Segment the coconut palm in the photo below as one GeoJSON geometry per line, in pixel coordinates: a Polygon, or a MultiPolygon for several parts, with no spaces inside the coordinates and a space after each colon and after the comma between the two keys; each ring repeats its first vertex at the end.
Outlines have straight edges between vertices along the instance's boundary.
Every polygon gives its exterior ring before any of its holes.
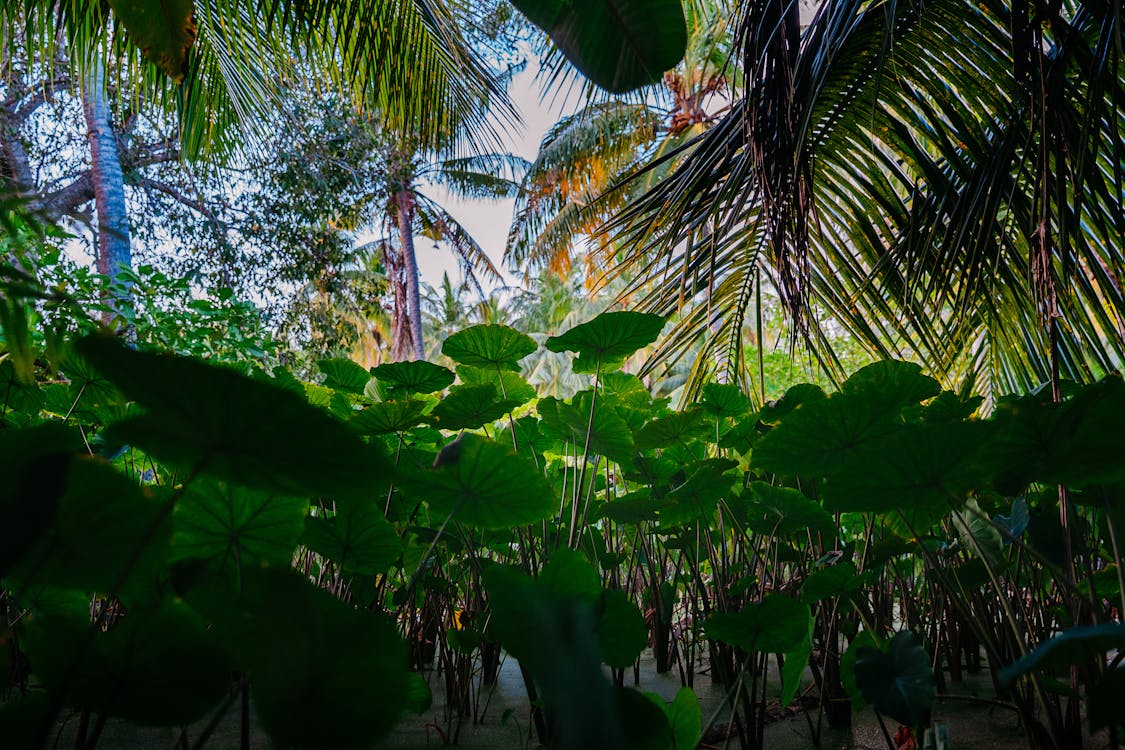
{"type": "MultiPolygon", "coordinates": [[[[675,150],[719,120],[728,103],[726,98],[733,74],[727,63],[733,38],[733,4],[727,0],[691,0],[684,5],[688,34],[686,54],[678,66],[664,73],[662,81],[631,97],[607,99],[590,91],[591,103],[557,123],[547,134],[524,180],[506,250],[506,261],[529,277],[545,270],[566,276],[576,256],[579,242],[597,234],[602,224],[636,197],[659,176],[659,172],[621,188],[621,184],[643,166],[675,150]]],[[[600,275],[601,258],[613,247],[607,240],[595,253],[587,254],[587,280],[591,285],[600,275]]]]}
{"type": "Polygon", "coordinates": [[[1111,6],[1090,3],[1020,4],[958,0],[873,4],[857,0],[828,0],[802,33],[794,3],[756,0],[745,5],[738,47],[745,83],[724,119],[683,147],[681,163],[615,220],[610,235],[629,248],[616,272],[631,278],[642,308],[666,314],[681,310],[680,321],[653,361],[677,357],[707,333],[701,358],[734,372],[743,366],[741,336],[763,284],[778,289],[800,336],[820,344],[820,316],[831,316],[880,356],[917,356],[935,373],[976,378],[983,386],[1012,391],[1062,377],[1085,379],[1120,366],[1125,356],[1125,265],[1122,254],[1123,116],[1121,30],[1111,6]]]}

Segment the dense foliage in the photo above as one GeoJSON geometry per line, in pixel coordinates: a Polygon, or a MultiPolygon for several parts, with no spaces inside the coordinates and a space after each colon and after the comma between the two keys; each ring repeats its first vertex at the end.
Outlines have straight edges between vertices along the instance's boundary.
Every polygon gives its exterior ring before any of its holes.
{"type": "Polygon", "coordinates": [[[556,747],[694,747],[703,726],[691,689],[703,649],[737,719],[730,729],[745,747],[761,747],[769,658],[780,657],[783,705],[793,700],[809,667],[828,720],[838,723],[864,702],[906,726],[927,726],[936,689],[984,656],[1002,698],[1020,713],[1031,743],[1059,747],[1082,736],[1070,692],[1053,687],[1075,679],[1092,729],[1118,724],[1121,715],[1107,709],[1122,680],[1103,655],[1124,644],[1119,538],[1125,465],[1118,419],[1125,411],[1125,384],[1116,376],[1068,392],[1059,404],[1040,393],[1004,399],[987,419],[979,415],[980,398],[945,390],[913,364],[885,360],[860,369],[834,393],[801,384],[756,411],[735,385],[708,384],[698,403],[676,412],[621,364],[663,331],[662,317],[609,311],[545,341],[547,350],[569,353],[588,386],[569,399],[541,398],[519,374],[519,362],[539,349],[534,339],[503,325],[475,325],[447,337],[442,348],[456,370],[418,360],[364,369],[346,360],[321,361],[322,383],[301,382],[283,368],[246,374],[190,358],[131,349],[101,334],[44,353],[12,350],[2,362],[2,534],[7,700],[0,710],[3,736],[42,745],[65,709],[100,718],[83,741],[93,745],[106,717],[176,727],[229,711],[240,692],[251,699],[261,726],[284,747],[365,747],[384,736],[405,710],[425,708],[428,692],[415,670],[441,664],[450,710],[463,712],[475,673],[490,682],[502,647],[523,669],[539,739],[556,747]],[[659,670],[679,670],[685,689],[670,705],[624,686],[624,671],[651,644],[659,670]]]}

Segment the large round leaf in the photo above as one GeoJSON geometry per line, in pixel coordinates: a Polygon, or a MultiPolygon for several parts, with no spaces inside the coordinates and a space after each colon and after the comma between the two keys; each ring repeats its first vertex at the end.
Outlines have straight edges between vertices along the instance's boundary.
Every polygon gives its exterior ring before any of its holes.
{"type": "Polygon", "coordinates": [[[147,725],[180,726],[201,718],[229,692],[232,664],[224,647],[195,612],[181,601],[170,600],[153,609],[134,609],[108,632],[92,632],[88,615],[76,617],[58,615],[30,619],[22,645],[29,655],[32,670],[51,689],[63,692],[61,697],[69,706],[126,718],[147,725]]]}
{"type": "Polygon", "coordinates": [[[333,561],[345,571],[363,574],[376,574],[385,572],[398,558],[402,551],[402,544],[394,529],[384,516],[382,511],[373,504],[354,503],[342,506],[334,515],[308,518],[302,542],[313,551],[333,561]]]}
{"type": "Polygon", "coordinates": [[[236,571],[240,574],[246,569],[263,563],[288,564],[303,531],[309,503],[304,499],[251,490],[217,480],[206,478],[192,482],[176,505],[173,521],[172,560],[188,559],[206,562],[212,569],[222,572],[236,571]]]}
{"type": "Polygon", "coordinates": [[[485,368],[519,370],[518,361],[537,350],[536,342],[530,337],[508,326],[489,324],[481,324],[469,327],[451,335],[443,341],[442,352],[457,363],[485,368]]]}
{"type": "Polygon", "coordinates": [[[353,361],[341,358],[331,358],[318,361],[317,366],[325,376],[324,385],[331,389],[357,394],[362,394],[371,377],[365,369],[353,361]]]}
{"type": "Polygon", "coordinates": [[[800,645],[807,632],[811,614],[808,605],[780,594],[769,594],[759,603],[750,603],[738,613],[720,613],[714,615],[706,621],[705,627],[708,637],[740,648],[747,652],[785,653],[793,650],[800,645]]]}
{"type": "Polygon", "coordinates": [[[745,506],[747,526],[756,533],[787,537],[795,534],[803,536],[806,532],[830,534],[836,528],[832,516],[816,502],[795,489],[770,485],[762,482],[752,482],[748,495],[750,502],[745,506]]]}
{"type": "Polygon", "coordinates": [[[351,418],[347,424],[361,434],[368,435],[375,435],[402,432],[423,422],[427,404],[423,401],[408,398],[408,400],[386,401],[372,404],[351,418]]]}
{"type": "Polygon", "coordinates": [[[579,354],[573,365],[574,372],[608,372],[621,366],[627,358],[640,349],[654,342],[662,331],[665,321],[663,317],[653,314],[628,311],[602,313],[590,321],[576,326],[560,335],[548,338],[545,345],[548,350],[555,352],[571,351],[579,354]]]}
{"type": "Polygon", "coordinates": [[[512,4],[548,34],[570,62],[598,85],[613,93],[622,93],[660,80],[663,72],[676,66],[683,57],[687,42],[687,29],[682,6],[678,0],[515,0],[512,4]]]}
{"type": "Polygon", "coordinates": [[[636,432],[636,448],[643,449],[661,448],[682,441],[686,441],[713,433],[713,425],[704,424],[704,411],[696,407],[653,419],[636,432]]]}
{"type": "Polygon", "coordinates": [[[941,389],[936,381],[920,374],[920,368],[915,364],[886,360],[870,365],[854,373],[837,393],[825,398],[809,398],[800,402],[792,411],[782,416],[780,424],[760,439],[754,448],[751,460],[754,467],[789,475],[824,476],[837,471],[852,454],[865,444],[891,432],[902,420],[896,420],[906,408],[938,393],[941,389]]]}
{"type": "Polygon", "coordinates": [[[648,643],[648,630],[643,617],[634,601],[621,591],[614,589],[604,591],[597,605],[598,618],[597,633],[603,661],[609,666],[623,668],[633,665],[648,643]]]}
{"type": "Polygon", "coordinates": [[[502,529],[539,521],[551,515],[557,504],[556,494],[535,466],[505,446],[479,436],[466,434],[455,445],[442,451],[442,464],[439,469],[404,472],[399,482],[417,498],[428,502],[433,514],[441,517],[452,516],[454,520],[472,527],[490,529],[502,529]]]}
{"type": "Polygon", "coordinates": [[[737,478],[727,473],[737,465],[735,461],[723,458],[716,458],[700,462],[685,482],[676,488],[664,498],[671,503],[660,511],[660,524],[662,529],[694,521],[709,519],[714,512],[720,500],[729,494],[737,478]]]}
{"type": "Polygon", "coordinates": [[[495,386],[490,383],[479,385],[460,385],[452,388],[446,396],[431,412],[430,417],[433,424],[442,429],[454,431],[466,429],[476,429],[501,418],[520,405],[519,401],[501,399],[495,386]]]}
{"type": "Polygon", "coordinates": [[[316,495],[336,497],[371,497],[388,484],[390,467],[380,447],[366,444],[341,422],[316,409],[294,393],[194,359],[133,351],[106,337],[88,337],[79,342],[78,350],[133,400],[146,408],[149,413],[114,424],[113,433],[124,441],[138,445],[162,461],[190,469],[203,469],[214,475],[258,489],[292,495],[316,495]]]}
{"type": "Polygon", "coordinates": [[[934,678],[930,657],[914,633],[908,630],[894,634],[884,649],[869,647],[858,647],[854,669],[856,686],[863,696],[875,709],[906,726],[917,727],[927,722],[935,693],[934,678]]]}
{"type": "Polygon", "coordinates": [[[703,397],[699,403],[705,412],[716,417],[738,417],[747,413],[750,408],[750,400],[737,385],[731,384],[709,383],[703,386],[703,397]]]}
{"type": "Polygon", "coordinates": [[[454,374],[449,369],[426,361],[418,360],[382,364],[371,369],[370,374],[376,378],[386,397],[398,397],[415,393],[426,394],[443,390],[454,382],[454,374]]]}
{"type": "Polygon", "coordinates": [[[23,584],[51,585],[89,591],[113,592],[127,598],[130,591],[146,592],[165,569],[171,530],[169,505],[137,487],[136,483],[115,471],[101,459],[76,457],[63,464],[51,465],[60,475],[42,478],[46,492],[60,479],[65,488],[50,522],[35,539],[35,543],[12,573],[23,584]]]}
{"type": "Polygon", "coordinates": [[[519,373],[507,370],[498,370],[494,368],[483,368],[466,365],[457,368],[457,374],[463,384],[472,385],[492,384],[504,400],[516,401],[522,404],[535,398],[537,394],[535,390],[519,373]]]}

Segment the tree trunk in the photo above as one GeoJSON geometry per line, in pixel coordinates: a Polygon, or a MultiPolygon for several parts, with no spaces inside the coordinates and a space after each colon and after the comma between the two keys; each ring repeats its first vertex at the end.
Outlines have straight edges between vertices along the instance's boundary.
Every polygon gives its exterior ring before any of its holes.
{"type": "Polygon", "coordinates": [[[414,211],[413,197],[408,190],[403,189],[394,196],[397,209],[397,221],[401,247],[403,256],[408,307],[407,313],[413,348],[413,359],[417,360],[424,359],[425,354],[422,329],[419,274],[414,247],[412,230],[414,211]]]}
{"type": "Polygon", "coordinates": [[[124,188],[124,177],[117,147],[116,136],[109,119],[109,109],[105,86],[105,71],[102,63],[96,62],[84,87],[83,107],[87,128],[98,222],[97,271],[109,279],[111,288],[110,296],[107,301],[111,309],[106,315],[106,322],[121,315],[132,299],[132,283],[118,277],[122,269],[131,269],[130,235],[124,188]]]}

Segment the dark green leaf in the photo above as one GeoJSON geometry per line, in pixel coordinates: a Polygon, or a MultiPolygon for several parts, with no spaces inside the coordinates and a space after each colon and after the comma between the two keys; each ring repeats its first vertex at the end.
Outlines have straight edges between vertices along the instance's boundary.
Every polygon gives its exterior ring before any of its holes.
{"type": "Polygon", "coordinates": [[[786,653],[796,649],[801,643],[807,632],[811,613],[808,606],[798,601],[779,594],[769,594],[759,603],[750,603],[736,614],[726,613],[715,614],[705,622],[705,627],[708,637],[740,648],[747,652],[786,653]]]}
{"type": "Polygon", "coordinates": [[[501,418],[520,405],[520,401],[500,399],[496,387],[490,383],[479,385],[461,385],[453,387],[446,396],[431,412],[431,420],[438,428],[454,431],[465,429],[476,429],[501,418]]]}
{"type": "Polygon", "coordinates": [[[383,364],[371,369],[370,374],[376,378],[388,398],[397,398],[411,394],[426,394],[443,390],[454,382],[454,373],[446,368],[426,361],[419,360],[398,362],[383,364]]]}
{"type": "Polygon", "coordinates": [[[603,661],[609,666],[623,668],[633,665],[648,643],[648,628],[636,604],[622,591],[614,589],[604,592],[598,606],[599,614],[597,628],[599,644],[603,661]]]}
{"type": "Polygon", "coordinates": [[[329,388],[356,394],[362,394],[371,376],[364,368],[351,360],[340,358],[321,359],[317,364],[318,368],[325,376],[324,385],[329,388]]]}
{"type": "Polygon", "coordinates": [[[428,502],[434,515],[443,518],[451,515],[458,522],[475,528],[502,529],[539,521],[553,514],[557,501],[554,491],[534,465],[505,446],[475,435],[467,434],[458,441],[455,453],[451,452],[447,461],[438,469],[404,472],[400,483],[417,498],[428,502]]]}
{"type": "Polygon", "coordinates": [[[550,36],[571,63],[602,88],[614,93],[622,93],[642,86],[659,82],[664,71],[675,67],[684,55],[687,42],[687,31],[682,7],[678,0],[575,0],[571,3],[560,0],[514,0],[513,5],[550,36]]]}
{"type": "Polygon", "coordinates": [[[674,412],[666,416],[657,418],[644,425],[636,434],[636,447],[642,450],[665,447],[680,441],[686,441],[713,433],[713,425],[704,424],[704,411],[698,408],[690,408],[682,412],[674,412]]]}
{"type": "Polygon", "coordinates": [[[727,473],[738,464],[730,459],[717,458],[701,461],[687,480],[664,498],[671,503],[660,511],[660,524],[662,529],[694,521],[709,519],[714,512],[720,500],[729,495],[736,480],[734,476],[727,473]]]}
{"type": "Polygon", "coordinates": [[[342,506],[331,517],[319,516],[308,518],[302,543],[318,554],[335,562],[342,570],[362,574],[376,574],[385,573],[403,552],[399,537],[380,509],[373,504],[354,503],[342,506]]]}
{"type": "Polygon", "coordinates": [[[396,401],[384,401],[372,404],[351,418],[347,424],[359,433],[365,435],[375,435],[402,432],[421,423],[427,406],[426,402],[413,399],[396,401]]]}
{"type": "Polygon", "coordinates": [[[538,347],[532,338],[508,326],[488,324],[482,324],[469,327],[451,335],[443,341],[442,352],[451,359],[459,363],[483,368],[519,370],[519,360],[534,352],[538,347]]]}
{"type": "Polygon", "coordinates": [[[463,365],[457,369],[457,373],[462,382],[467,385],[492,384],[501,398],[507,401],[515,401],[522,405],[538,396],[535,390],[519,373],[507,370],[500,370],[463,365]]]}
{"type": "Polygon", "coordinates": [[[1105,623],[1097,625],[1083,626],[1071,628],[1046,641],[1017,661],[1000,671],[1001,684],[1009,684],[1018,678],[1033,671],[1048,670],[1061,670],[1073,664],[1082,664],[1094,659],[1102,659],[1108,651],[1125,650],[1125,623],[1105,623]]]}
{"type": "Polygon", "coordinates": [[[887,643],[885,649],[860,646],[857,651],[854,669],[856,686],[866,701],[881,713],[907,726],[918,727],[927,724],[935,692],[934,677],[928,654],[913,631],[906,630],[896,633],[887,643]]]}
{"type": "Polygon", "coordinates": [[[747,525],[751,530],[763,534],[784,536],[803,535],[807,532],[816,533],[833,533],[836,527],[831,515],[815,502],[796,489],[770,485],[763,482],[754,482],[750,485],[749,502],[746,507],[747,525]]]}
{"type": "Polygon", "coordinates": [[[750,400],[737,385],[730,384],[709,383],[703,386],[703,397],[700,404],[705,412],[715,417],[724,418],[728,417],[737,418],[747,413],[750,408],[750,400]]]}
{"type": "Polygon", "coordinates": [[[556,352],[570,351],[578,354],[573,366],[575,372],[606,372],[619,368],[629,356],[656,340],[664,326],[664,318],[653,314],[628,311],[602,313],[590,321],[576,326],[562,334],[548,338],[545,345],[548,350],[556,352]]]}
{"type": "Polygon", "coordinates": [[[379,447],[366,444],[347,426],[318,410],[293,393],[196,360],[129,350],[109,338],[89,337],[79,342],[78,349],[128,396],[149,410],[147,414],[114,424],[113,433],[169,463],[209,473],[251,487],[281,494],[368,498],[378,493],[388,482],[391,468],[379,447]]]}

